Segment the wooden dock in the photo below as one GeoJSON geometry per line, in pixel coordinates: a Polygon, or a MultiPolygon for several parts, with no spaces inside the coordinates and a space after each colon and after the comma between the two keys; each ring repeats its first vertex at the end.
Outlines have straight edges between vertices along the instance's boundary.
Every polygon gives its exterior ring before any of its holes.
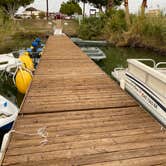
{"type": "Polygon", "coordinates": [[[121,165],[125,166],[160,165],[166,165],[166,134],[165,129],[161,130],[160,124],[149,114],[145,111],[125,92],[120,89],[116,82],[112,80],[92,61],[75,45],[71,41],[67,36],[51,36],[47,42],[46,47],[38,68],[35,73],[32,83],[21,109],[21,113],[18,118],[14,128],[16,132],[12,134],[11,139],[3,163],[4,166],[10,166],[14,165],[20,166],[31,165],[40,166],[65,166],[84,165],[117,166],[121,165]],[[36,134],[40,128],[46,128],[48,134],[45,139],[36,134]]]}

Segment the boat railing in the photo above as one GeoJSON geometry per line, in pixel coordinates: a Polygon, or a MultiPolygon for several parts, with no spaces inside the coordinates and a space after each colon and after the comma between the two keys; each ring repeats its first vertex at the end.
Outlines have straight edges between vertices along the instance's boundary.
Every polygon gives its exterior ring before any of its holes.
{"type": "Polygon", "coordinates": [[[149,62],[147,61],[152,62],[153,66],[151,67],[155,68],[156,64],[156,62],[152,59],[134,59],[139,61],[146,62],[146,61],[149,62]]]}
{"type": "Polygon", "coordinates": [[[157,69],[166,69],[166,62],[160,62],[156,64],[155,67],[157,69]],[[158,67],[162,65],[165,65],[165,67],[158,67]]]}
{"type": "Polygon", "coordinates": [[[114,68],[114,72],[121,71],[119,70],[124,70],[126,68],[120,67],[116,67],[118,68],[114,68]]]}
{"type": "Polygon", "coordinates": [[[146,65],[147,64],[142,63],[137,59],[129,59],[127,60],[128,64],[128,71],[132,73],[142,81],[145,82],[151,80],[147,78],[150,77],[152,77],[159,80],[165,84],[166,84],[166,77],[165,75],[161,75],[163,74],[157,71],[159,70],[155,70],[156,65],[155,64],[154,68],[146,65]]]}

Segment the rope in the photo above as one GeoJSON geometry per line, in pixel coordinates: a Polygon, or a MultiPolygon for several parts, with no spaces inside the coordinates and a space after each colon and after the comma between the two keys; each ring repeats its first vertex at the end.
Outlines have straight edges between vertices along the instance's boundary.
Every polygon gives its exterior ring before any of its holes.
{"type": "Polygon", "coordinates": [[[166,127],[165,129],[162,125],[160,129],[160,130],[164,132],[166,131],[166,127]]]}
{"type": "Polygon", "coordinates": [[[48,138],[47,140],[48,136],[48,133],[46,129],[46,127],[42,127],[44,128],[39,128],[36,133],[30,133],[22,132],[14,130],[11,130],[10,133],[14,133],[23,135],[32,136],[39,136],[40,138],[44,138],[41,142],[40,140],[40,144],[47,144],[48,142],[48,138]]]}

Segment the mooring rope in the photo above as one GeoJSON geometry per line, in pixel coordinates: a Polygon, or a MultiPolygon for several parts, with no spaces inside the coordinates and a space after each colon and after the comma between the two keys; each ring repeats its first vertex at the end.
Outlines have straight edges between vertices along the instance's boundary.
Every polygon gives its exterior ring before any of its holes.
{"type": "Polygon", "coordinates": [[[12,130],[9,132],[23,135],[32,136],[38,136],[42,138],[43,138],[45,139],[41,141],[40,144],[47,144],[48,140],[47,137],[48,139],[48,133],[46,129],[46,127],[42,127],[44,128],[39,128],[37,131],[37,133],[30,133],[22,132],[14,130],[12,130]]]}

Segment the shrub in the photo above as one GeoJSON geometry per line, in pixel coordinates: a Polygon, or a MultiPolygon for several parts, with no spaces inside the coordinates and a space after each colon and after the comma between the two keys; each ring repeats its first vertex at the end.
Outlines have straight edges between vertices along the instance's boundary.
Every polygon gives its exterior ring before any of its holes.
{"type": "Polygon", "coordinates": [[[125,14],[123,10],[119,10],[113,9],[104,14],[100,15],[100,17],[98,18],[95,17],[85,18],[81,24],[79,30],[79,36],[82,38],[86,39],[90,39],[103,35],[106,37],[104,38],[109,38],[113,33],[117,33],[115,34],[121,33],[126,30],[126,27],[125,14]]]}
{"type": "Polygon", "coordinates": [[[31,17],[32,19],[36,19],[36,15],[32,14],[31,17]]]}
{"type": "Polygon", "coordinates": [[[101,18],[92,17],[88,17],[90,18],[85,18],[82,22],[79,28],[79,37],[83,38],[84,39],[92,39],[100,35],[101,35],[102,31],[102,30],[104,27],[105,21],[100,17],[101,18]]]}
{"type": "Polygon", "coordinates": [[[166,18],[161,15],[162,16],[157,16],[153,17],[149,16],[150,17],[146,17],[143,19],[142,20],[140,16],[139,18],[139,16],[132,19],[133,20],[132,27],[132,29],[131,27],[133,33],[139,34],[143,37],[146,37],[152,39],[156,39],[154,40],[163,42],[165,40],[166,34],[166,18]]]}
{"type": "Polygon", "coordinates": [[[112,33],[117,32],[121,33],[126,30],[126,27],[125,14],[123,10],[111,10],[108,14],[107,12],[108,17],[104,30],[107,33],[112,33]]]}
{"type": "Polygon", "coordinates": [[[39,18],[42,19],[46,18],[45,17],[45,12],[40,12],[39,14],[39,18]]]}

